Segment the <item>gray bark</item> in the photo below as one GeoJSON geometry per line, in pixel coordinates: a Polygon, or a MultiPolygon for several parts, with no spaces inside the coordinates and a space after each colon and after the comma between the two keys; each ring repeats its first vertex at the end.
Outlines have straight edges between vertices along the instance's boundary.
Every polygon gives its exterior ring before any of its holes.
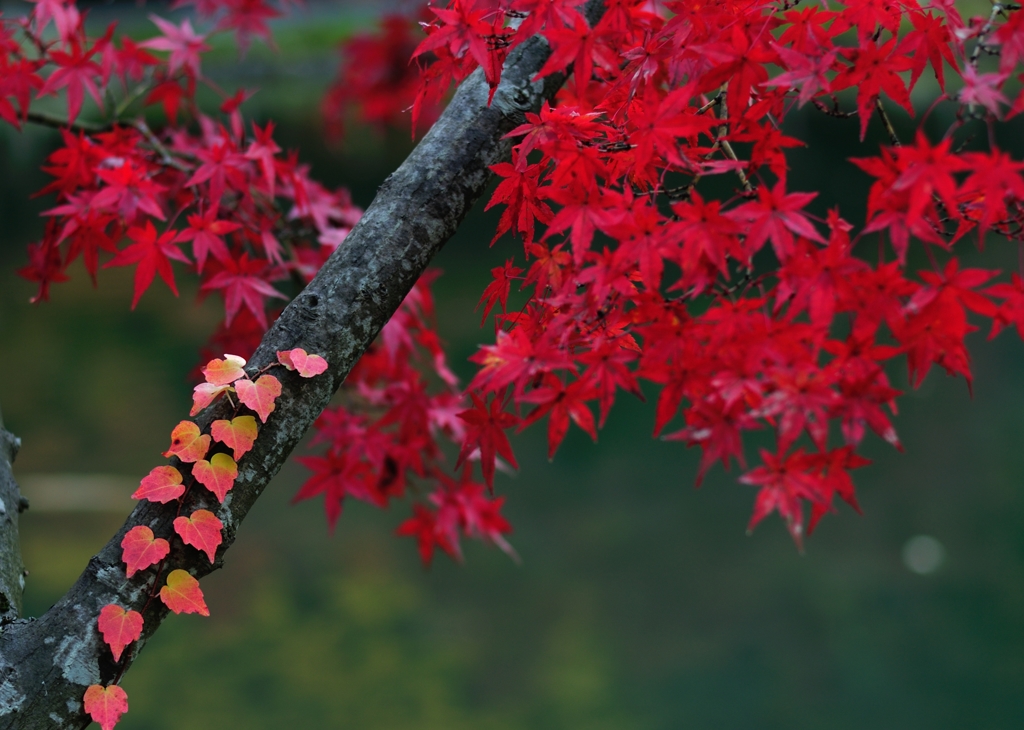
{"type": "MultiPolygon", "coordinates": [[[[189,491],[183,513],[209,508],[224,523],[223,540],[213,565],[199,552],[176,541],[163,572],[181,568],[200,578],[219,568],[242,520],[291,452],[444,243],[449,239],[489,180],[488,166],[510,158],[510,142],[502,137],[554,94],[564,80],[563,76],[531,81],[551,53],[545,41],[537,36],[517,48],[507,60],[500,86],[488,107],[488,88],[479,70],[461,84],[447,110],[397,171],[385,181],[363,218],[303,292],[292,301],[269,330],[247,367],[251,373],[276,361],[276,351],[299,347],[324,356],[330,365],[326,374],[307,380],[277,367],[273,372],[284,386],[273,413],[261,429],[253,450],[240,459],[238,479],[222,506],[203,489],[189,491]]],[[[81,704],[87,685],[117,682],[169,611],[157,600],[147,601],[153,587],[153,569],[126,578],[119,545],[125,533],[137,525],[148,525],[159,536],[172,536],[176,506],[142,501],[63,598],[39,619],[10,621],[0,632],[0,729],[83,728],[89,724],[81,704]],[[97,630],[98,611],[109,602],[143,612],[145,627],[141,637],[115,665],[97,630]]],[[[216,403],[195,419],[205,431],[216,418],[231,417],[227,403],[216,403]]],[[[592,25],[601,17],[603,3],[590,0],[585,10],[592,25]]],[[[189,467],[173,462],[184,474],[189,467]]]]}
{"type": "Polygon", "coordinates": [[[0,627],[19,617],[21,612],[25,572],[20,549],[18,515],[27,505],[13,476],[12,466],[20,447],[20,439],[4,429],[2,414],[0,414],[0,627]]]}

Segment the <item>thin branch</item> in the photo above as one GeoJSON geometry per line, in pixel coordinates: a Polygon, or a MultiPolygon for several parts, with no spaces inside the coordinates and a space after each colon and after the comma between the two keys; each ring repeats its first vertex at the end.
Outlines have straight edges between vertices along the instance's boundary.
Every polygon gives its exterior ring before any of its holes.
{"type": "Polygon", "coordinates": [[[969,60],[967,64],[976,70],[979,58],[982,51],[985,47],[987,39],[993,28],[996,20],[1000,14],[1004,12],[1006,8],[1002,3],[997,2],[993,4],[988,19],[978,35],[976,43],[969,60]]]}
{"type": "Polygon", "coordinates": [[[829,116],[845,119],[858,116],[858,111],[856,110],[845,112],[841,111],[838,106],[838,100],[834,98],[834,103],[831,109],[818,99],[815,98],[810,100],[816,108],[829,116]]]}
{"type": "Polygon", "coordinates": [[[101,124],[84,121],[77,121],[70,123],[66,118],[44,112],[36,111],[29,111],[26,116],[26,121],[42,126],[45,126],[57,129],[68,129],[72,131],[93,134],[107,131],[113,127],[109,124],[101,124]]]}
{"type": "Polygon", "coordinates": [[[714,106],[720,104],[722,100],[722,94],[720,93],[708,102],[696,110],[694,114],[700,115],[704,113],[714,106]]]}
{"type": "Polygon", "coordinates": [[[894,147],[900,147],[901,143],[888,115],[884,108],[880,98],[876,98],[876,110],[883,123],[891,142],[894,147]]]}
{"type": "MultiPolygon", "coordinates": [[[[739,161],[737,156],[728,140],[724,138],[727,133],[728,127],[728,110],[726,102],[726,91],[721,91],[720,96],[721,100],[720,117],[723,121],[718,130],[718,141],[723,151],[729,158],[735,162],[739,161]]],[[[737,168],[736,173],[740,180],[745,192],[749,194],[753,192],[753,188],[744,171],[737,168]]]]}
{"type": "Polygon", "coordinates": [[[190,172],[191,169],[175,158],[150,129],[146,122],[140,119],[132,125],[138,131],[145,137],[147,141],[161,157],[162,163],[183,172],[190,172]]]}

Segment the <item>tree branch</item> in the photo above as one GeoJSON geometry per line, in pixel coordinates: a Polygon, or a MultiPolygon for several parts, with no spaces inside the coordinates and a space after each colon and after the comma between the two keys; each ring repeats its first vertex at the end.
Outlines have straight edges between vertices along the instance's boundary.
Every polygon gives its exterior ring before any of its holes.
{"type": "MultiPolygon", "coordinates": [[[[240,460],[238,479],[222,506],[204,490],[190,490],[185,510],[211,509],[224,524],[223,541],[213,566],[196,550],[176,544],[167,560],[167,570],[182,568],[199,578],[219,568],[242,520],[267,485],[444,243],[449,239],[490,179],[489,166],[510,158],[511,143],[502,137],[555,94],[565,79],[560,75],[532,81],[551,53],[546,42],[538,35],[511,52],[490,107],[487,86],[479,69],[461,84],[449,107],[407,159],[384,183],[364,216],[306,289],[289,304],[268,332],[247,366],[251,373],[276,361],[276,351],[299,347],[325,356],[331,368],[323,375],[307,380],[282,369],[275,371],[284,386],[275,411],[260,431],[253,449],[240,460]]],[[[87,685],[106,684],[123,674],[168,612],[160,601],[153,601],[144,612],[144,633],[117,665],[98,634],[96,622],[100,609],[110,602],[142,612],[152,585],[152,570],[126,579],[120,545],[125,532],[138,525],[150,526],[157,535],[171,536],[176,507],[141,501],[117,533],[94,558],[69,592],[40,619],[11,622],[0,634],[0,729],[83,728],[89,723],[80,703],[87,685]]],[[[224,402],[212,405],[196,419],[204,431],[216,419],[230,415],[224,402]]],[[[604,12],[603,1],[589,0],[584,11],[592,27],[604,12]]]]}
{"type": "Polygon", "coordinates": [[[13,476],[12,466],[21,444],[20,439],[4,429],[2,414],[0,412],[0,632],[4,624],[20,617],[25,573],[20,547],[18,515],[27,505],[13,476]]]}

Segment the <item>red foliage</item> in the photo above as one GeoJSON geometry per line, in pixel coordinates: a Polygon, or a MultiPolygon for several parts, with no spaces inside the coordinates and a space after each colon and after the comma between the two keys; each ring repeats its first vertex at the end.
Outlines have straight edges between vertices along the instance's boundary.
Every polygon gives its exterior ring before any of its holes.
{"type": "MultiPolygon", "coordinates": [[[[511,131],[512,159],[492,167],[500,180],[487,206],[504,206],[495,239],[507,233],[523,238],[524,254],[495,269],[481,300],[485,320],[494,311],[495,338],[470,359],[480,368],[465,389],[450,371],[436,331],[428,273],[345,381],[343,400],[320,416],[314,441],[327,451],[302,461],[314,472],[295,499],[323,496],[332,528],[349,496],[383,507],[411,491],[423,495],[398,532],[416,538],[425,563],[437,548],[459,559],[461,537],[478,537],[508,549],[501,499],[489,497],[497,471],[517,464],[506,432],[547,419],[549,453],[554,454],[573,422],[594,439],[620,393],[657,392],[654,431],[701,449],[698,482],[714,462],[741,464],[741,482],[758,487],[751,527],[776,510],[797,541],[832,507],[834,495],[856,506],[850,471],[867,463],[857,452],[869,430],[899,448],[891,418],[900,392],[891,385],[886,361],[905,356],[913,388],[937,365],[971,382],[966,336],[986,317],[994,333],[1012,324],[1024,336],[1022,275],[962,267],[957,258],[969,236],[992,234],[1024,242],[1024,164],[997,146],[995,133],[964,141],[975,118],[993,126],[1024,109],[1024,94],[1013,93],[1024,57],[1024,14],[996,4],[990,17],[963,19],[951,4],[851,2],[826,10],[767,1],[608,0],[604,16],[591,27],[577,0],[450,0],[424,8],[420,32],[411,18],[386,17],[379,32],[346,40],[342,70],[324,105],[330,124],[340,132],[349,110],[365,124],[394,126],[410,108],[413,125],[432,116],[447,90],[479,66],[494,93],[506,55],[532,35],[542,33],[554,51],[538,76],[564,72],[573,77],[554,99],[511,131]],[[805,143],[783,133],[788,114],[808,104],[829,116],[858,116],[861,140],[875,126],[888,143],[869,146],[843,173],[872,177],[864,227],[857,232],[836,210],[814,212],[815,193],[790,185],[788,151],[805,143]],[[910,92],[925,74],[934,75],[955,123],[937,137],[922,128],[910,92]],[[749,468],[744,460],[744,434],[760,428],[775,439],[749,468]],[[918,120],[914,138],[900,140],[890,114],[898,111],[918,120]],[[910,270],[921,248],[931,264],[910,270]],[[516,282],[520,305],[508,306],[516,282]]],[[[92,277],[104,266],[137,265],[133,307],[158,275],[175,291],[174,261],[199,278],[201,292],[222,296],[225,320],[212,339],[213,356],[248,356],[275,313],[269,302],[285,296],[288,279],[308,281],[360,218],[346,191],[327,191],[273,141],[273,124],[247,129],[240,112],[246,91],[223,92],[220,112],[205,113],[196,101],[206,43],[216,32],[271,39],[266,21],[279,11],[264,0],[192,0],[205,32],[154,17],[160,35],[139,44],[107,34],[90,39],[72,2],[39,0],[26,21],[0,19],[0,119],[18,127],[41,95],[65,94],[69,114],[61,145],[44,168],[54,179],[41,193],[56,195],[42,240],[31,244],[23,273],[43,300],[79,256],[92,277]],[[170,125],[157,130],[104,104],[132,97],[143,108],[163,106],[170,125]],[[102,129],[72,123],[100,114],[102,129]]],[[[231,393],[266,422],[280,388],[272,374],[247,375],[237,365],[197,387],[194,412],[231,393]]],[[[209,435],[183,421],[167,454],[207,465],[219,497],[231,486],[214,479],[209,435]]],[[[255,418],[250,425],[221,421],[213,435],[242,459],[254,436],[255,418]]],[[[136,494],[161,501],[177,499],[183,482],[155,470],[136,494]]],[[[175,573],[175,587],[164,587],[173,610],[206,610],[187,578],[175,573]]],[[[325,364],[299,349],[280,354],[280,367],[315,376],[325,364]]],[[[153,535],[134,536],[129,571],[154,565],[153,535]]],[[[121,697],[104,697],[106,722],[117,718],[121,697]]]]}

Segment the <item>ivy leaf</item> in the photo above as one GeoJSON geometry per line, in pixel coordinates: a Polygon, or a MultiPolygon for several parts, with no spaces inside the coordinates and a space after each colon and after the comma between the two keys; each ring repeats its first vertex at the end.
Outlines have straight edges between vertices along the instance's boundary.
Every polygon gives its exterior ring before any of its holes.
{"type": "Polygon", "coordinates": [[[170,550],[169,542],[162,538],[155,538],[152,529],[144,525],[132,528],[122,540],[121,545],[123,550],[122,559],[127,566],[126,575],[129,579],[137,572],[145,569],[157,563],[167,556],[170,550]]]}
{"type": "Polygon", "coordinates": [[[232,390],[231,385],[216,385],[209,383],[201,383],[194,388],[193,401],[193,405],[190,411],[190,416],[195,416],[212,403],[222,393],[232,390]]]}
{"type": "Polygon", "coordinates": [[[182,476],[176,468],[169,466],[157,466],[149,474],[141,480],[140,486],[132,495],[133,499],[144,499],[163,504],[177,499],[186,491],[182,483],[182,476]]]}
{"type": "Polygon", "coordinates": [[[232,488],[238,473],[236,462],[226,453],[217,453],[212,456],[210,460],[199,460],[194,464],[192,472],[195,479],[216,495],[221,503],[223,503],[227,493],[232,488]]]}
{"type": "Polygon", "coordinates": [[[283,391],[279,380],[272,375],[263,375],[255,382],[248,380],[240,380],[235,383],[235,388],[240,401],[259,415],[262,422],[266,423],[268,417],[275,408],[275,400],[283,391]]]}
{"type": "Polygon", "coordinates": [[[211,427],[211,434],[215,440],[226,445],[233,450],[233,457],[236,462],[252,448],[258,432],[256,421],[253,416],[243,415],[230,420],[216,420],[211,427]]]}
{"type": "Polygon", "coordinates": [[[206,553],[211,563],[213,563],[217,547],[222,543],[222,522],[209,511],[200,509],[193,512],[189,517],[181,516],[176,518],[173,523],[175,531],[182,539],[184,543],[206,553]]]}
{"type": "Polygon", "coordinates": [[[310,378],[325,372],[328,366],[327,361],[319,355],[313,354],[308,354],[301,347],[286,351],[278,351],[277,356],[280,363],[289,370],[297,371],[303,378],[310,378]]]}
{"type": "Polygon", "coordinates": [[[108,604],[101,609],[98,621],[98,627],[105,641],[111,649],[114,661],[118,662],[125,647],[140,638],[143,626],[143,619],[141,614],[133,610],[127,610],[116,604],[108,604]]]}
{"type": "Polygon", "coordinates": [[[167,607],[176,614],[187,613],[197,613],[204,616],[209,616],[209,610],[205,603],[203,595],[199,587],[199,582],[185,570],[175,569],[168,574],[166,584],[160,591],[160,598],[167,607]]]}
{"type": "Polygon", "coordinates": [[[210,361],[201,369],[207,383],[218,386],[229,385],[238,379],[247,377],[244,368],[247,361],[243,358],[235,355],[225,354],[223,359],[214,359],[210,361]]]}
{"type": "Polygon", "coordinates": [[[85,712],[104,730],[112,730],[120,718],[128,709],[127,694],[121,687],[114,685],[107,687],[95,684],[88,687],[83,698],[85,712]]]}
{"type": "Polygon", "coordinates": [[[173,430],[171,435],[172,439],[169,449],[162,455],[166,457],[177,456],[182,462],[194,462],[203,458],[209,450],[211,437],[200,433],[200,429],[195,423],[188,421],[181,421],[173,430]]]}

